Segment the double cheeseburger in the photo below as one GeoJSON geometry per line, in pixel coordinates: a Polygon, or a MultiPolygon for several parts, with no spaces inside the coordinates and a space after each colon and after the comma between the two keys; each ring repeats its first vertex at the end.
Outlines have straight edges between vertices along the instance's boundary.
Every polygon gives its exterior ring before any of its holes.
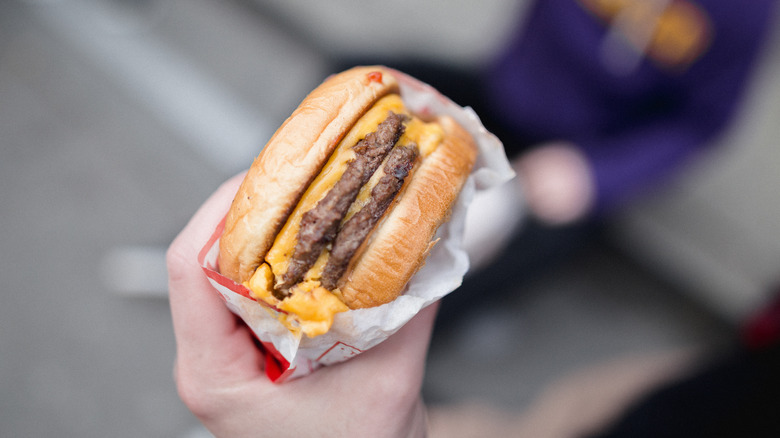
{"type": "Polygon", "coordinates": [[[279,311],[276,317],[291,330],[313,337],[328,331],[337,312],[385,304],[399,296],[414,273],[420,268],[433,245],[437,228],[446,220],[478,154],[472,137],[450,117],[428,117],[410,112],[403,103],[394,71],[381,67],[357,67],[331,77],[311,92],[275,133],[250,168],[231,205],[220,242],[219,269],[223,275],[247,287],[256,300],[263,301],[279,311]]]}

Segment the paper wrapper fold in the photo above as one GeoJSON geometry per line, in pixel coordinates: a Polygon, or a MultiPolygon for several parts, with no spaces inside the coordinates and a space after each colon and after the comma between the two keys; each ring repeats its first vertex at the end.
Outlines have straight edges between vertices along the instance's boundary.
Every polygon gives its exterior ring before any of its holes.
{"type": "Polygon", "coordinates": [[[218,269],[219,238],[224,227],[223,219],[199,254],[199,262],[211,283],[224,300],[231,311],[240,316],[253,331],[266,351],[266,373],[271,380],[278,382],[304,376],[323,366],[341,362],[373,347],[393,334],[422,309],[454,290],[460,285],[469,265],[468,256],[461,246],[467,207],[476,192],[502,184],[514,176],[500,141],[484,128],[476,114],[469,108],[460,107],[427,85],[399,72],[395,72],[400,84],[402,100],[412,112],[422,115],[450,115],[474,137],[479,149],[478,159],[453,211],[450,221],[441,226],[437,235],[438,240],[423,266],[410,281],[404,294],[392,302],[378,307],[348,311],[337,314],[329,332],[314,338],[293,334],[274,317],[276,310],[267,304],[252,299],[247,288],[219,274],[218,269]]]}

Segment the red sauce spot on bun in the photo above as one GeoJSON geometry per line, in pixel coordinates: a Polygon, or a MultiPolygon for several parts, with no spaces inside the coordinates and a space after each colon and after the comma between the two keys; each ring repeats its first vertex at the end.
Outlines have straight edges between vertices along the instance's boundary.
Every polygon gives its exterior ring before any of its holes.
{"type": "Polygon", "coordinates": [[[370,82],[371,81],[372,81],[380,83],[382,82],[382,73],[378,71],[373,71],[375,72],[368,73],[367,76],[370,82]]]}
{"type": "Polygon", "coordinates": [[[331,145],[331,147],[336,147],[341,141],[346,133],[344,132],[343,132],[336,138],[335,138],[331,145]]]}

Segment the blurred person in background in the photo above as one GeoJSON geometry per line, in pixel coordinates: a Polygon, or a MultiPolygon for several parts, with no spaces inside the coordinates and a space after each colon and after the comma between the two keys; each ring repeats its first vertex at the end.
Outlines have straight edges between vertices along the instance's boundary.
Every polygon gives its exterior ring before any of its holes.
{"type": "MultiPolygon", "coordinates": [[[[604,220],[628,202],[670,178],[713,145],[713,141],[734,116],[767,36],[776,1],[772,0],[731,1],[727,0],[547,0],[534,2],[511,37],[489,65],[473,69],[461,69],[418,60],[380,61],[429,83],[461,105],[473,107],[488,129],[501,139],[519,177],[505,187],[477,198],[468,219],[466,241],[474,267],[460,291],[444,299],[439,319],[448,324],[473,307],[474,294],[486,289],[491,290],[490,299],[478,300],[488,306],[506,297],[507,290],[555,265],[597,234],[604,220]]],[[[349,59],[337,61],[337,69],[368,60],[349,59]]]]}

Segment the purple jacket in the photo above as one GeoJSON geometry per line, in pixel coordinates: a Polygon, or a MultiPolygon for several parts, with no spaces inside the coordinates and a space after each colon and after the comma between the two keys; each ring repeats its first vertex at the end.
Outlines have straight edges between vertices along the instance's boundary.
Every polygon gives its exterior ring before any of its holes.
{"type": "Polygon", "coordinates": [[[537,142],[561,139],[573,141],[581,147],[592,166],[597,188],[597,210],[612,206],[662,176],[707,144],[732,116],[766,33],[775,2],[771,0],[672,0],[661,15],[644,9],[649,0],[624,0],[640,15],[633,15],[610,9],[609,5],[621,2],[597,0],[540,0],[533,6],[522,30],[516,34],[490,73],[489,96],[497,111],[518,137],[537,142]],[[653,20],[636,21],[633,17],[658,17],[656,28],[643,28],[642,24],[653,20]],[[637,39],[633,44],[626,42],[626,36],[637,39]]]}

